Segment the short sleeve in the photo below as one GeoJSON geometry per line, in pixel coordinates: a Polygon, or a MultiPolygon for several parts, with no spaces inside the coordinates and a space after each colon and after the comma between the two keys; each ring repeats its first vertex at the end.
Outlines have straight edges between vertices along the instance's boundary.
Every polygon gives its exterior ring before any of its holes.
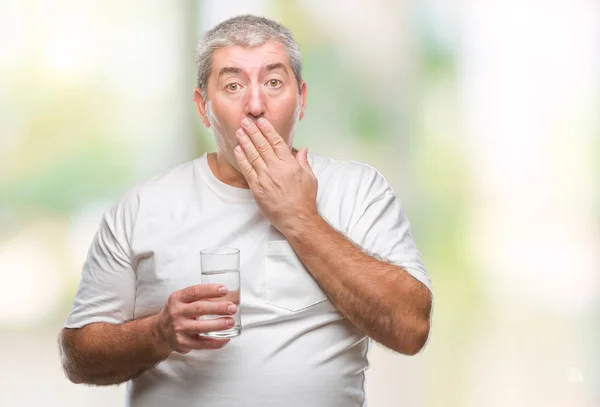
{"type": "Polygon", "coordinates": [[[349,237],[357,244],[368,252],[401,267],[422,283],[431,291],[431,282],[418,250],[411,236],[411,228],[410,223],[404,212],[400,201],[394,192],[388,192],[384,195],[370,202],[358,220],[349,232],[349,237]]]}
{"type": "Polygon", "coordinates": [[[86,260],[83,266],[80,283],[70,312],[64,325],[67,328],[78,328],[91,323],[102,322],[118,324],[133,319],[134,310],[136,283],[135,273],[132,267],[130,243],[136,212],[136,206],[131,198],[119,203],[104,214],[97,232],[90,246],[86,260]]]}

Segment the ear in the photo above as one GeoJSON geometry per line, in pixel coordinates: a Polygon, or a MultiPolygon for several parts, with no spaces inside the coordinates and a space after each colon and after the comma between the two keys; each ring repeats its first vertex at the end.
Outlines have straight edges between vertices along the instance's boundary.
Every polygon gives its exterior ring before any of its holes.
{"type": "Polygon", "coordinates": [[[195,88],[194,95],[194,103],[196,104],[197,110],[201,119],[202,123],[208,128],[210,127],[210,123],[207,117],[206,112],[206,103],[203,98],[201,92],[199,88],[195,88]]]}
{"type": "Polygon", "coordinates": [[[300,92],[301,98],[301,111],[299,116],[299,120],[301,120],[304,116],[305,109],[306,105],[307,89],[307,86],[305,81],[302,81],[300,92]]]}

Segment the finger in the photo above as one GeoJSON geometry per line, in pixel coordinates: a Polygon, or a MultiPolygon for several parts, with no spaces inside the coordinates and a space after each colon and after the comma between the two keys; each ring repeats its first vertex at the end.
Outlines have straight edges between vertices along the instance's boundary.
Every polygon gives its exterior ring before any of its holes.
{"type": "Polygon", "coordinates": [[[233,315],[237,310],[237,306],[231,302],[223,301],[196,301],[186,304],[182,307],[180,312],[182,316],[193,318],[204,315],[233,315]]]}
{"type": "Polygon", "coordinates": [[[306,148],[302,148],[296,155],[296,159],[305,170],[312,172],[312,168],[311,168],[309,163],[307,153],[308,155],[308,149],[306,148]]]}
{"type": "Polygon", "coordinates": [[[276,155],[281,159],[288,158],[292,155],[289,147],[282,137],[277,133],[275,129],[272,125],[267,119],[263,118],[258,118],[257,123],[258,127],[271,146],[276,155]]]}
{"type": "Polygon", "coordinates": [[[231,339],[219,339],[207,337],[199,337],[204,339],[199,339],[199,346],[201,346],[201,349],[219,349],[223,347],[229,343],[231,339]]]}
{"type": "Polygon", "coordinates": [[[201,334],[211,332],[221,331],[229,329],[234,326],[235,322],[233,318],[223,317],[224,318],[204,319],[182,321],[180,326],[182,331],[189,335],[201,334]]]}
{"type": "Polygon", "coordinates": [[[267,166],[263,158],[252,141],[244,130],[245,129],[238,129],[236,133],[237,139],[245,154],[246,158],[253,168],[257,172],[265,170],[267,166]]]}
{"type": "Polygon", "coordinates": [[[212,298],[216,298],[224,296],[228,292],[227,287],[217,284],[200,284],[188,287],[187,287],[177,292],[176,296],[179,301],[186,303],[190,303],[198,300],[212,298]]]}
{"type": "Polygon", "coordinates": [[[244,131],[249,137],[257,151],[266,163],[267,163],[277,157],[274,150],[270,143],[265,136],[259,129],[255,123],[251,120],[247,118],[242,121],[242,126],[244,131]]]}
{"type": "Polygon", "coordinates": [[[252,165],[247,158],[246,154],[241,146],[237,146],[234,150],[234,154],[241,172],[247,180],[251,186],[257,179],[258,175],[252,165]]]}
{"type": "Polygon", "coordinates": [[[223,347],[229,343],[230,339],[213,338],[205,336],[194,335],[190,336],[185,336],[180,342],[181,348],[187,350],[215,349],[219,349],[223,347]]]}

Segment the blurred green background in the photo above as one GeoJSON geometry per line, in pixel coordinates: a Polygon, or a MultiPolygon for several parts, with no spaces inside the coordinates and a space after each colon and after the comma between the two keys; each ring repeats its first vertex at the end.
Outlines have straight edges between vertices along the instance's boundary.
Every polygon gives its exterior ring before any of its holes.
{"type": "Polygon", "coordinates": [[[600,405],[600,283],[600,198],[600,117],[600,5],[591,1],[387,1],[383,0],[329,1],[118,1],[29,0],[0,3],[0,360],[0,406],[58,405],[97,406],[122,405],[124,387],[94,388],[70,384],[62,375],[55,339],[71,305],[86,252],[103,213],[133,183],[213,149],[214,142],[197,117],[192,100],[195,76],[192,50],[203,32],[230,16],[249,12],[274,18],[291,28],[303,52],[308,98],[306,117],[299,125],[295,145],[323,155],[365,162],[378,168],[394,186],[412,222],[413,235],[431,275],[435,292],[433,333],[426,350],[411,359],[374,346],[367,381],[368,406],[479,407],[591,407],[600,405]]]}

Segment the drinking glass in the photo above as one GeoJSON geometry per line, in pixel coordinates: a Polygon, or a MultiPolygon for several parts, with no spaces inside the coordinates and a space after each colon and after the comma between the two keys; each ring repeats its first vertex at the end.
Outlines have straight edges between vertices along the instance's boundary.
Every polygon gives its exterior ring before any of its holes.
{"type": "MultiPolygon", "coordinates": [[[[228,293],[224,296],[207,300],[212,301],[229,301],[233,303],[237,306],[237,311],[232,317],[235,321],[234,326],[228,329],[221,331],[208,332],[202,335],[217,338],[230,338],[240,335],[242,331],[240,309],[240,250],[236,248],[216,247],[201,250],[201,280],[202,284],[221,284],[227,287],[228,293]]],[[[203,319],[223,318],[223,315],[204,315],[203,319]]]]}

